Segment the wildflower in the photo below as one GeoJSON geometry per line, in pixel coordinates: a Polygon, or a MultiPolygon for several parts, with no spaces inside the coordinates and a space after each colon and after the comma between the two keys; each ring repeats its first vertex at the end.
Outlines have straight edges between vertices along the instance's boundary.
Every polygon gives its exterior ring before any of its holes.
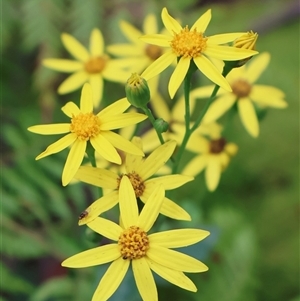
{"type": "MultiPolygon", "coordinates": [[[[141,155],[136,155],[126,154],[125,163],[125,173],[120,175],[112,171],[88,166],[81,166],[74,177],[79,180],[96,186],[115,190],[108,195],[112,198],[112,203],[119,192],[120,181],[125,174],[131,182],[135,192],[136,198],[140,198],[142,202],[147,203],[149,197],[154,188],[161,184],[162,184],[165,190],[169,190],[177,188],[190,181],[193,180],[193,177],[176,174],[174,175],[161,176],[150,179],[150,177],[158,171],[167,161],[171,156],[176,146],[176,141],[169,141],[155,149],[147,158],[143,159],[141,155]]],[[[190,215],[181,207],[171,200],[165,197],[160,212],[165,215],[174,219],[191,220],[190,215]]],[[[101,212],[99,203],[102,201],[96,200],[91,206],[86,209],[91,212],[88,217],[79,222],[80,225],[87,223],[96,218],[101,212]]],[[[140,138],[134,137],[131,141],[142,150],[142,143],[140,138]]]]}
{"type": "Polygon", "coordinates": [[[71,55],[73,55],[76,60],[61,59],[43,59],[43,65],[54,70],[73,74],[66,79],[58,88],[58,94],[65,94],[80,88],[85,82],[89,82],[93,88],[94,106],[98,106],[103,94],[103,79],[111,81],[124,83],[128,77],[128,73],[123,70],[126,66],[127,62],[123,60],[119,60],[111,59],[104,51],[104,43],[102,33],[97,29],[93,29],[90,36],[90,47],[88,51],[81,43],[72,36],[64,32],[61,36],[62,41],[65,47],[71,55]]]}
{"type": "Polygon", "coordinates": [[[164,199],[164,190],[162,185],[157,186],[150,195],[150,197],[139,215],[138,210],[135,193],[128,177],[123,175],[120,185],[120,193],[119,200],[121,225],[99,217],[90,222],[87,226],[94,231],[114,241],[109,244],[84,251],[69,258],[62,262],[62,266],[73,268],[89,267],[112,262],[100,282],[94,293],[92,301],[109,299],[117,289],[131,265],[136,284],[143,301],[154,301],[158,300],[158,294],[154,278],[151,271],[153,271],[168,281],[182,288],[193,292],[197,291],[196,285],[183,273],[186,272],[194,273],[207,271],[208,267],[200,261],[187,255],[171,249],[190,245],[200,241],[209,235],[208,231],[196,229],[179,229],[148,234],[156,220],[164,199]]]}
{"type": "Polygon", "coordinates": [[[252,56],[258,52],[245,49],[240,49],[235,47],[223,46],[218,45],[232,41],[241,35],[241,33],[222,34],[209,37],[205,37],[204,33],[211,19],[211,10],[209,10],[198,19],[190,29],[187,26],[183,28],[176,20],[169,15],[167,9],[163,7],[162,14],[162,20],[170,35],[159,35],[155,34],[147,35],[139,38],[145,42],[163,47],[171,48],[166,52],[146,69],[143,73],[143,77],[149,79],[157,75],[165,69],[175,60],[179,58],[178,63],[170,79],[168,86],[170,97],[173,98],[189,69],[192,60],[199,70],[208,78],[216,84],[231,92],[231,88],[226,80],[209,59],[214,58],[221,60],[234,61],[252,56]]]}
{"type": "MultiPolygon", "coordinates": [[[[253,59],[248,65],[233,69],[226,78],[232,87],[232,92],[229,92],[222,89],[218,92],[216,100],[212,103],[203,119],[203,123],[209,123],[218,119],[235,104],[237,104],[238,112],[242,122],[245,128],[251,136],[256,137],[259,135],[259,123],[255,109],[255,105],[269,107],[280,108],[284,108],[288,105],[284,99],[285,96],[283,92],[277,88],[271,86],[255,84],[258,78],[268,65],[270,60],[270,53],[265,52],[253,59]]],[[[202,96],[203,97],[209,96],[209,92],[212,87],[204,87],[198,89],[198,97],[202,96]]]]}
{"type": "Polygon", "coordinates": [[[207,187],[210,191],[214,191],[217,187],[220,180],[221,174],[225,169],[228,165],[231,157],[235,155],[238,149],[237,145],[233,143],[229,143],[221,136],[220,132],[215,131],[214,134],[208,137],[207,138],[201,135],[194,135],[190,138],[191,142],[186,148],[197,154],[186,166],[183,170],[182,173],[189,175],[194,176],[200,173],[205,169],[205,179],[207,187]]]}
{"type": "Polygon", "coordinates": [[[142,156],[143,152],[129,141],[112,131],[112,130],[120,128],[140,122],[146,118],[146,115],[135,113],[123,113],[130,105],[126,98],[120,100],[105,108],[97,114],[93,114],[93,106],[92,89],[90,84],[86,83],[81,90],[80,110],[74,102],[68,102],[61,110],[71,119],[70,123],[66,123],[32,126],[28,128],[29,131],[40,134],[47,135],[69,133],[51,145],[35,159],[37,160],[58,152],[70,146],[71,148],[64,167],[62,175],[62,182],[64,186],[70,182],[82,162],[88,141],[89,141],[95,150],[108,161],[121,165],[121,159],[116,149],[117,148],[127,152],[142,156]]]}

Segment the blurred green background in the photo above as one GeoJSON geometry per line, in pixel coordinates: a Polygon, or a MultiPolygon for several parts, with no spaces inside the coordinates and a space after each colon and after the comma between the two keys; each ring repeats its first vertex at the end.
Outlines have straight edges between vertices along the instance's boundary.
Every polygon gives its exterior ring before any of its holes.
{"type": "MultiPolygon", "coordinates": [[[[38,161],[33,159],[57,138],[31,134],[25,129],[31,125],[43,123],[62,122],[61,108],[68,100],[79,100],[79,91],[61,97],[56,94],[57,87],[66,76],[42,67],[41,60],[50,57],[70,58],[61,44],[60,32],[68,32],[87,46],[90,32],[96,26],[104,33],[106,45],[125,41],[118,26],[119,20],[124,19],[140,28],[147,13],[155,13],[161,26],[160,11],[165,5],[171,14],[186,24],[192,24],[207,8],[212,8],[213,17],[206,34],[254,30],[260,34],[256,50],[271,52],[271,63],[258,82],[277,87],[285,92],[289,107],[283,110],[269,109],[261,122],[261,133],[257,139],[251,138],[242,127],[238,118],[233,120],[228,140],[239,144],[239,152],[223,175],[218,189],[213,193],[208,192],[201,175],[171,196],[192,214],[192,223],[161,220],[159,224],[161,228],[183,227],[196,227],[211,230],[211,237],[185,251],[204,261],[211,269],[204,274],[188,274],[198,287],[198,293],[186,292],[158,278],[159,300],[176,300],[207,301],[225,300],[232,301],[293,301],[300,300],[299,285],[299,79],[299,2],[291,0],[242,1],[152,0],[145,1],[57,0],[2,1],[1,48],[2,53],[1,112],[1,255],[0,300],[60,301],[90,300],[98,282],[105,269],[98,267],[74,270],[62,268],[59,263],[68,256],[94,246],[98,243],[85,228],[77,226],[78,214],[97,197],[97,190],[81,183],[63,188],[61,184],[62,165],[66,157],[66,151],[38,161]]],[[[110,300],[140,300],[130,272],[123,284],[110,300]]],[[[124,96],[122,84],[105,83],[105,99],[112,101],[124,96]]],[[[161,89],[166,95],[166,83],[161,89]]]]}

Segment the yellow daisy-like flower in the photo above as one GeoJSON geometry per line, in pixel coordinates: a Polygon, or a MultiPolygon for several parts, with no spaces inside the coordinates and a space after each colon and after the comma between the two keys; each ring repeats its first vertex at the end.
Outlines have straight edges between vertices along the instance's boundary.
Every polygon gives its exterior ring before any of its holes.
{"type": "MultiPolygon", "coordinates": [[[[241,120],[245,128],[251,136],[256,137],[259,135],[259,123],[255,109],[255,104],[263,107],[284,108],[288,106],[284,99],[285,95],[282,91],[277,88],[271,86],[255,84],[258,78],[268,65],[270,60],[270,53],[263,53],[255,58],[253,58],[249,64],[232,70],[227,77],[227,79],[232,88],[232,92],[230,92],[220,89],[217,95],[217,99],[212,103],[203,119],[203,123],[209,123],[218,119],[236,103],[241,120]]],[[[198,88],[197,93],[198,97],[208,97],[212,87],[210,86],[198,88]]]]}
{"type": "Polygon", "coordinates": [[[154,301],[158,300],[158,294],[152,271],[173,284],[190,291],[195,292],[197,289],[193,282],[183,272],[194,273],[207,271],[208,267],[200,261],[187,255],[171,249],[194,244],[202,240],[209,235],[208,231],[196,229],[179,229],[148,234],[156,220],[164,200],[164,190],[162,185],[157,186],[150,195],[148,201],[139,215],[135,193],[128,177],[124,176],[121,181],[120,186],[120,195],[119,200],[121,225],[99,217],[88,224],[89,228],[98,233],[114,241],[113,243],[87,250],[71,257],[62,262],[62,266],[73,268],[89,267],[112,262],[100,282],[93,296],[92,301],[100,300],[104,301],[110,298],[119,286],[128,270],[131,263],[133,273],[138,290],[141,296],[143,301],[154,301]]]}
{"type": "Polygon", "coordinates": [[[90,84],[86,83],[82,89],[80,104],[80,109],[74,102],[69,102],[61,109],[67,116],[71,118],[71,123],[66,123],[32,126],[27,129],[32,132],[45,135],[60,134],[69,133],[51,145],[35,159],[37,160],[58,152],[70,146],[71,148],[64,167],[62,175],[62,182],[64,186],[71,181],[82,162],[88,141],[89,141],[96,151],[107,160],[121,165],[121,159],[116,149],[117,148],[123,151],[143,156],[143,152],[129,141],[112,131],[112,130],[120,128],[140,122],[147,118],[146,115],[135,113],[123,113],[130,105],[126,98],[120,100],[105,108],[95,115],[93,112],[93,104],[92,89],[90,84]]]}
{"type": "Polygon", "coordinates": [[[102,33],[97,29],[93,29],[90,36],[90,43],[89,50],[84,47],[79,41],[72,36],[64,32],[61,36],[62,41],[65,47],[68,51],[76,60],[60,59],[43,59],[43,65],[54,70],[73,74],[66,79],[58,88],[58,94],[65,94],[80,88],[85,82],[89,82],[91,85],[93,90],[94,104],[95,107],[99,105],[103,92],[103,79],[116,82],[125,83],[130,73],[123,70],[127,65],[129,63],[122,59],[111,59],[104,51],[104,43],[102,33]]]}
{"type": "MultiPolygon", "coordinates": [[[[128,177],[135,191],[136,198],[140,198],[142,202],[147,203],[151,192],[158,186],[162,184],[165,190],[170,190],[179,187],[192,180],[193,177],[179,174],[155,177],[150,179],[168,160],[171,156],[176,146],[176,141],[168,141],[153,151],[149,156],[144,159],[141,155],[126,154],[125,163],[125,173],[120,175],[112,171],[88,166],[81,166],[74,177],[81,181],[100,187],[110,189],[114,189],[114,191],[104,196],[104,200],[102,199],[97,200],[85,210],[90,213],[84,218],[79,221],[80,225],[88,223],[94,219],[107,208],[114,206],[119,194],[119,189],[120,181],[125,174],[128,177]]],[[[184,209],[165,196],[160,212],[169,217],[182,220],[191,220],[190,216],[184,209]]],[[[142,143],[140,138],[134,137],[132,141],[142,151],[142,143]]]]}
{"type": "Polygon", "coordinates": [[[198,19],[190,29],[187,26],[183,28],[176,20],[169,15],[167,9],[163,7],[162,14],[162,20],[170,35],[161,35],[155,34],[143,36],[140,39],[147,43],[170,48],[170,49],[146,69],[143,73],[143,77],[149,79],[160,73],[170,65],[175,60],[179,59],[178,63],[170,79],[168,87],[171,98],[173,98],[180,85],[184,79],[190,66],[192,60],[200,71],[209,79],[226,90],[231,91],[231,87],[209,58],[214,58],[219,60],[234,61],[240,60],[257,54],[256,51],[227,46],[221,46],[218,44],[224,44],[233,41],[244,33],[234,33],[222,34],[206,37],[204,33],[211,19],[211,10],[209,10],[198,19]]]}
{"type": "Polygon", "coordinates": [[[197,154],[186,166],[182,172],[183,173],[188,175],[195,176],[201,172],[205,169],[205,179],[207,187],[210,191],[214,191],[217,187],[220,180],[221,174],[225,169],[228,165],[231,157],[237,153],[238,149],[237,145],[233,143],[228,143],[219,133],[215,132],[214,135],[207,138],[203,136],[199,135],[194,135],[190,138],[191,142],[187,148],[191,151],[197,154]]]}

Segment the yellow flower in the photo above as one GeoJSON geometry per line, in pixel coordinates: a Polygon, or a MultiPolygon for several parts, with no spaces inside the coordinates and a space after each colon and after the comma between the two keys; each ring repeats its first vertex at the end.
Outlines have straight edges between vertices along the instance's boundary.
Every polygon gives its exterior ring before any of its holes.
{"type": "Polygon", "coordinates": [[[215,58],[219,60],[236,61],[253,55],[257,53],[256,51],[227,46],[221,46],[218,44],[224,44],[232,41],[241,36],[243,33],[237,33],[221,34],[208,37],[203,36],[211,18],[211,10],[209,10],[198,19],[190,29],[187,26],[183,28],[176,20],[169,15],[167,9],[163,7],[162,14],[162,20],[170,35],[160,35],[156,34],[146,35],[139,38],[145,42],[163,47],[171,48],[143,72],[143,78],[149,79],[160,73],[170,65],[175,60],[179,59],[178,63],[170,79],[168,87],[171,98],[173,98],[180,85],[184,79],[190,66],[192,60],[200,71],[208,78],[216,84],[231,92],[231,87],[215,66],[210,60],[210,58],[215,58]]]}
{"type": "Polygon", "coordinates": [[[205,169],[205,179],[207,187],[210,191],[214,191],[217,187],[220,180],[221,174],[225,169],[228,165],[231,157],[235,155],[238,149],[237,145],[233,143],[229,143],[215,130],[213,135],[208,138],[200,135],[193,135],[190,139],[191,143],[186,147],[191,151],[197,154],[186,166],[181,173],[193,176],[197,175],[205,169]]]}
{"type": "Polygon", "coordinates": [[[99,105],[103,92],[103,79],[111,81],[125,83],[130,74],[121,69],[127,67],[128,62],[121,60],[112,60],[104,51],[104,43],[102,33],[97,29],[93,29],[90,36],[90,46],[88,51],[79,41],[72,36],[64,32],[61,36],[62,41],[65,47],[68,51],[76,60],[60,59],[52,59],[52,58],[43,60],[43,65],[54,70],[73,74],[70,76],[59,86],[58,91],[59,94],[65,94],[80,88],[85,82],[89,82],[91,85],[93,90],[94,104],[95,107],[99,105]]]}
{"type": "Polygon", "coordinates": [[[100,282],[93,296],[92,301],[104,301],[110,298],[121,283],[131,264],[133,273],[138,290],[141,296],[143,301],[158,301],[158,295],[156,286],[152,271],[168,281],[182,288],[194,292],[198,290],[193,282],[183,272],[194,273],[207,271],[208,267],[200,261],[187,255],[171,249],[194,244],[202,240],[209,235],[208,231],[196,229],[179,229],[148,234],[156,220],[164,199],[164,190],[162,185],[157,186],[150,195],[148,201],[139,215],[135,193],[127,176],[123,176],[120,185],[120,195],[119,199],[120,213],[120,225],[106,219],[98,217],[88,224],[89,228],[98,233],[114,241],[109,244],[84,251],[69,258],[62,262],[62,266],[73,268],[78,268],[94,266],[112,262],[100,282]]]}
{"type": "MultiPolygon", "coordinates": [[[[171,156],[176,146],[176,141],[168,141],[153,151],[149,156],[144,159],[141,155],[136,155],[126,154],[125,163],[126,172],[120,175],[112,171],[88,166],[81,166],[74,177],[79,180],[96,186],[115,190],[105,196],[104,201],[112,204],[112,207],[119,193],[120,180],[124,174],[127,176],[131,182],[137,198],[140,198],[142,202],[147,203],[151,193],[158,185],[162,184],[165,190],[170,190],[179,187],[192,180],[194,177],[175,174],[173,175],[161,176],[150,179],[150,177],[158,171],[168,160],[171,156]]],[[[165,197],[160,212],[169,217],[182,220],[191,220],[190,215],[181,207],[171,200],[165,197]]],[[[102,206],[103,200],[98,199],[85,210],[89,212],[87,217],[80,220],[79,223],[81,225],[90,222],[103,212],[102,206]]],[[[132,141],[136,145],[142,150],[142,143],[140,138],[134,137],[132,141]]]]}
{"type": "Polygon", "coordinates": [[[70,123],[66,123],[43,125],[30,126],[28,130],[32,132],[45,135],[60,134],[69,133],[51,145],[35,159],[37,160],[60,151],[70,146],[71,148],[64,167],[62,175],[62,182],[65,187],[71,180],[82,162],[88,141],[89,141],[96,151],[107,160],[121,165],[121,159],[116,148],[131,153],[142,156],[143,152],[129,141],[112,131],[113,130],[137,123],[147,118],[145,115],[136,113],[123,113],[130,105],[126,98],[120,100],[105,108],[96,115],[93,112],[93,104],[92,89],[90,84],[86,83],[82,89],[80,104],[80,110],[74,102],[69,102],[61,109],[71,119],[70,123]]]}
{"type": "MultiPolygon", "coordinates": [[[[232,70],[227,77],[227,79],[232,88],[232,92],[228,92],[224,90],[220,89],[217,95],[217,99],[212,103],[203,119],[203,123],[209,123],[218,119],[236,103],[237,105],[239,115],[245,128],[251,136],[256,137],[259,135],[259,123],[255,109],[255,105],[278,108],[284,108],[288,106],[284,98],[285,96],[283,92],[277,88],[271,86],[255,84],[260,75],[265,70],[269,63],[270,57],[269,53],[263,53],[255,58],[253,58],[249,64],[232,70]]],[[[197,93],[198,97],[208,97],[211,92],[212,86],[206,86],[198,89],[197,93]]]]}

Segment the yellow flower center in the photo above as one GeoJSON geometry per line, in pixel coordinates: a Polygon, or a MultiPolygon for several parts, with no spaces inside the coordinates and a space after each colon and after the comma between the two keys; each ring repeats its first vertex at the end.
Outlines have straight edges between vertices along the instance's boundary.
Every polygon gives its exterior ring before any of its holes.
{"type": "Polygon", "coordinates": [[[140,229],[139,227],[135,226],[131,226],[131,227],[123,231],[123,232],[120,236],[118,242],[119,247],[120,245],[120,251],[122,256],[124,260],[128,259],[130,260],[135,259],[139,259],[145,256],[147,251],[149,248],[149,239],[146,232],[140,229]]]}
{"type": "Polygon", "coordinates": [[[211,140],[210,143],[210,153],[215,154],[221,153],[223,151],[226,144],[226,140],[223,138],[219,138],[221,139],[211,140]]]}
{"type": "Polygon", "coordinates": [[[85,141],[89,140],[92,137],[96,137],[100,132],[100,121],[98,117],[92,113],[81,113],[76,116],[74,116],[71,120],[70,130],[71,132],[76,134],[78,138],[79,139],[85,141]]]}
{"type": "MultiPolygon", "coordinates": [[[[129,179],[131,183],[134,190],[135,194],[137,198],[143,195],[145,189],[145,185],[141,177],[134,171],[125,175],[129,178],[129,179]]],[[[117,179],[118,184],[118,188],[119,186],[123,175],[117,179]]]]}
{"type": "Polygon", "coordinates": [[[101,56],[103,57],[99,57],[91,58],[90,60],[85,63],[85,69],[87,73],[94,74],[101,73],[105,67],[106,63],[108,59],[106,56],[101,56]]]}
{"type": "Polygon", "coordinates": [[[250,93],[252,88],[251,84],[249,84],[246,80],[241,79],[237,80],[232,84],[231,83],[232,91],[237,97],[238,98],[242,98],[248,96],[250,93]]]}
{"type": "Polygon", "coordinates": [[[206,49],[206,44],[207,38],[203,37],[203,33],[199,32],[195,29],[192,31],[190,31],[187,25],[186,27],[182,29],[180,33],[176,34],[171,42],[171,47],[173,50],[173,52],[179,57],[191,58],[190,59],[200,56],[201,56],[202,52],[206,49]]]}
{"type": "Polygon", "coordinates": [[[150,59],[154,61],[159,58],[162,54],[162,48],[156,45],[147,45],[145,48],[145,53],[150,59]]]}

